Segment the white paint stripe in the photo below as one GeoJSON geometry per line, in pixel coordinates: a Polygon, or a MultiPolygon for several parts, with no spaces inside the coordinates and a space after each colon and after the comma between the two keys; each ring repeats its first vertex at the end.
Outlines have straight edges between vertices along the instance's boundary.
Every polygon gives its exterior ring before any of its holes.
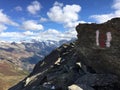
{"type": "Polygon", "coordinates": [[[96,45],[99,46],[99,30],[97,30],[96,33],[96,45]]]}
{"type": "Polygon", "coordinates": [[[110,41],[111,43],[112,37],[111,32],[107,32],[106,35],[107,35],[106,46],[106,47],[110,47],[111,46],[110,41]]]}

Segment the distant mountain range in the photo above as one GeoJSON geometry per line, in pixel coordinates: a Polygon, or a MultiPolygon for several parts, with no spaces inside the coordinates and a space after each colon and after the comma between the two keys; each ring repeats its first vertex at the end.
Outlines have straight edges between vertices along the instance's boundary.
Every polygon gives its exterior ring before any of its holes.
{"type": "MultiPolygon", "coordinates": [[[[66,40],[56,41],[49,40],[45,41],[41,41],[31,40],[32,41],[28,42],[25,41],[17,43],[15,42],[7,43],[9,42],[2,42],[1,40],[0,45],[0,62],[2,61],[11,63],[12,64],[18,67],[19,67],[20,70],[25,70],[32,71],[33,68],[36,63],[41,60],[47,55],[54,49],[58,47],[64,43],[69,42],[67,43],[71,42],[66,40]]],[[[73,40],[75,39],[71,39],[71,41],[73,40]]]]}
{"type": "Polygon", "coordinates": [[[64,40],[58,41],[50,41],[52,40],[42,41],[32,40],[28,42],[29,41],[14,42],[10,42],[0,41],[0,82],[1,80],[0,85],[0,90],[8,90],[8,88],[14,85],[20,81],[21,80],[28,75],[28,73],[32,71],[33,69],[33,68],[38,61],[43,60],[43,58],[47,55],[54,49],[58,47],[64,43],[68,42],[68,43],[74,40],[75,39],[71,39],[71,41],[64,40]]]}

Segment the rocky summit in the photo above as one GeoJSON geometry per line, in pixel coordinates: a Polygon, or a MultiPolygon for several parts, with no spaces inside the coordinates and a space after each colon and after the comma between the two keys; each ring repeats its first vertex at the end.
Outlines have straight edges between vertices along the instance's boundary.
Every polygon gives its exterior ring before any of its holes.
{"type": "Polygon", "coordinates": [[[36,64],[35,68],[34,69],[32,73],[23,80],[16,85],[10,88],[9,90],[120,90],[120,39],[120,18],[113,18],[113,19],[101,24],[97,24],[93,23],[89,24],[79,24],[76,28],[78,39],[72,43],[68,44],[64,44],[58,48],[54,50],[47,56],[43,60],[36,64]]]}

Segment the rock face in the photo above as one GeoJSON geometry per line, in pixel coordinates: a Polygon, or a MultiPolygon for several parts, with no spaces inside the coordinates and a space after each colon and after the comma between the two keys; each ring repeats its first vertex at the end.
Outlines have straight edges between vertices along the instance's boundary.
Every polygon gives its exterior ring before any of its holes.
{"type": "Polygon", "coordinates": [[[83,63],[88,66],[92,67],[97,73],[110,73],[118,75],[120,78],[120,18],[115,18],[105,23],[101,24],[79,24],[76,28],[78,35],[77,51],[79,52],[80,58],[81,56],[81,55],[87,59],[82,59],[83,63]],[[98,40],[96,40],[96,31],[99,31],[99,35],[98,40]],[[107,36],[107,33],[112,34],[107,36]],[[96,41],[98,41],[98,45],[97,43],[96,41]],[[107,42],[110,41],[109,43],[107,42]],[[109,44],[111,45],[106,45],[109,44]],[[109,39],[111,40],[108,40],[109,39]]]}
{"type": "Polygon", "coordinates": [[[119,57],[120,51],[120,44],[119,46],[120,40],[120,20],[119,18],[115,18],[103,24],[79,24],[76,28],[78,35],[78,40],[73,42],[73,43],[68,44],[64,44],[58,48],[52,51],[49,55],[44,58],[44,60],[37,63],[32,73],[22,81],[15,86],[10,88],[9,90],[120,90],[120,55],[119,57]]]}

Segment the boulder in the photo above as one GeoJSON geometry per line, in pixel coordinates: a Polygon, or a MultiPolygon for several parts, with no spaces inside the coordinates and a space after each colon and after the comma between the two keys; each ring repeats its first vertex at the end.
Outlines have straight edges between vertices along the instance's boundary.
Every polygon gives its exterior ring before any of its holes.
{"type": "Polygon", "coordinates": [[[81,62],[95,70],[98,73],[109,73],[117,75],[120,79],[120,18],[115,18],[111,20],[110,20],[107,22],[100,24],[94,24],[96,23],[88,24],[79,24],[76,28],[78,39],[76,45],[76,49],[80,58],[81,56],[83,59],[82,58],[81,62]]]}

